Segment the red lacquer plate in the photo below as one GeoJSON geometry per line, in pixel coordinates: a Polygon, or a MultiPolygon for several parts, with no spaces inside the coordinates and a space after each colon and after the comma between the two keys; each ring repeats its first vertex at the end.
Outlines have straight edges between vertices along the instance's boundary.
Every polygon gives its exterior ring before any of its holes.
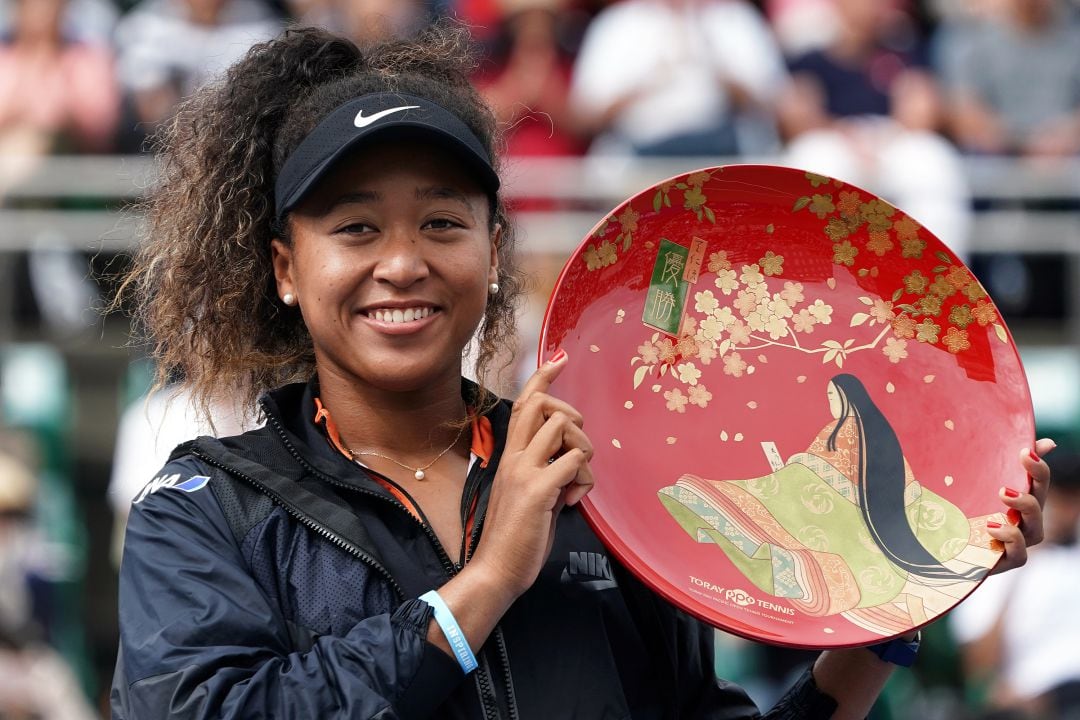
{"type": "Polygon", "coordinates": [[[996,563],[1002,551],[987,534],[986,521],[1005,522],[999,487],[1027,487],[1017,451],[1034,438],[1031,399],[1019,356],[993,302],[961,261],[917,222],[878,197],[829,177],[770,166],[728,166],[697,171],[653,186],[619,206],[597,225],[564,267],[547,309],[538,352],[543,359],[563,347],[571,360],[551,391],[580,409],[596,451],[592,466],[598,483],[581,507],[609,550],[653,589],[687,612],[729,632],[773,644],[811,648],[845,647],[879,642],[927,623],[964,599],[996,563]]]}

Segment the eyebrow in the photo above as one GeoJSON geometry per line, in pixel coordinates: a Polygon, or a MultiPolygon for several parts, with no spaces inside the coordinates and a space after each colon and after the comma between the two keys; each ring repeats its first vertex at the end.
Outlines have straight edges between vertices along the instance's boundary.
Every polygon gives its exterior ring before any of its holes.
{"type": "MultiPolygon", "coordinates": [[[[430,186],[417,188],[415,195],[416,200],[445,199],[457,201],[466,206],[470,205],[468,196],[464,192],[448,186],[430,186]]],[[[327,205],[326,211],[328,212],[342,205],[353,204],[373,204],[382,200],[382,195],[376,191],[357,191],[343,194],[337,197],[327,205]]]]}
{"type": "Polygon", "coordinates": [[[326,207],[325,212],[329,212],[342,205],[351,204],[372,204],[378,202],[381,198],[380,194],[375,191],[358,191],[343,194],[333,199],[326,207]]]}
{"type": "Polygon", "coordinates": [[[416,200],[439,199],[447,199],[454,200],[466,205],[470,205],[468,196],[464,193],[454,188],[445,186],[433,186],[416,189],[416,200]]]}

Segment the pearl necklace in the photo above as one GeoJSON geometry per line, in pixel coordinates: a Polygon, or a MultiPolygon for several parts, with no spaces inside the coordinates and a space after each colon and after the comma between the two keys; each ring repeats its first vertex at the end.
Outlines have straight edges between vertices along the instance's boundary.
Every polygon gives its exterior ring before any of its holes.
{"type": "Polygon", "coordinates": [[[356,451],[346,447],[353,461],[359,464],[358,456],[375,456],[389,461],[399,466],[408,470],[413,471],[414,477],[417,481],[423,481],[426,477],[425,471],[435,464],[443,456],[456,445],[462,434],[465,426],[463,425],[458,432],[451,444],[438,454],[435,458],[425,465],[417,467],[413,467],[399,461],[387,455],[374,451],[356,451]]]}

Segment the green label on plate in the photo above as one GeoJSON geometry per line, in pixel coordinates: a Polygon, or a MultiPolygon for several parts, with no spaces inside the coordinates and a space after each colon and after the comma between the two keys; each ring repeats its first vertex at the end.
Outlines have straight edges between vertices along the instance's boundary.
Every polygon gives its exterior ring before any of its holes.
{"type": "Polygon", "coordinates": [[[678,335],[690,283],[684,279],[689,253],[689,249],[667,239],[661,239],[653,270],[648,294],[642,318],[644,324],[673,336],[678,335]]]}

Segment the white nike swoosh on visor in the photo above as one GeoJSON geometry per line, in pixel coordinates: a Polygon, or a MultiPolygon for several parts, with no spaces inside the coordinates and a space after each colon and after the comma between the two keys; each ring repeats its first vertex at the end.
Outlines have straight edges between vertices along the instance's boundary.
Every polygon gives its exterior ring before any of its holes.
{"type": "Polygon", "coordinates": [[[400,107],[390,108],[376,113],[367,117],[363,115],[364,111],[360,110],[355,117],[354,124],[357,128],[363,128],[368,126],[382,118],[388,115],[410,109],[418,108],[421,106],[402,106],[400,107]]]}

